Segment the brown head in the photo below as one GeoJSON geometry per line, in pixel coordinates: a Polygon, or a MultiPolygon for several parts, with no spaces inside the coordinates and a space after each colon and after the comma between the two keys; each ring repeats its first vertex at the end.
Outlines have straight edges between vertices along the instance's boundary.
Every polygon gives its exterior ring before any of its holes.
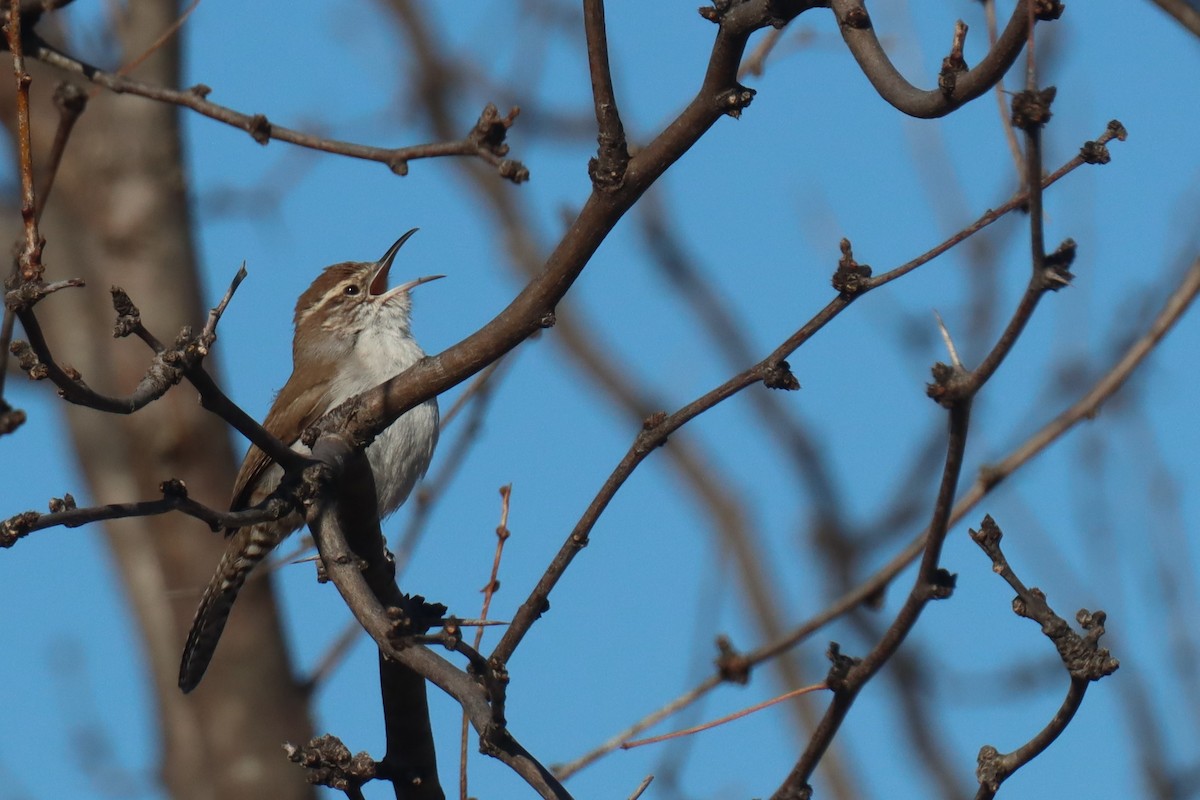
{"type": "Polygon", "coordinates": [[[344,262],[327,267],[300,297],[295,306],[293,356],[296,363],[313,358],[338,360],[352,350],[359,335],[368,327],[385,326],[406,335],[409,331],[411,304],[409,292],[415,286],[443,277],[439,275],[420,277],[389,290],[387,286],[390,269],[399,249],[418,229],[412,229],[395,242],[377,262],[344,262]]]}

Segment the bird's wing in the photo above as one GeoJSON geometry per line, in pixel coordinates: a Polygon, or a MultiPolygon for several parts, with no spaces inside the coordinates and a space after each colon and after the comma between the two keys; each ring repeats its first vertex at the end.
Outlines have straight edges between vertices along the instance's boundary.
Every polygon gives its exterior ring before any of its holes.
{"type": "MultiPolygon", "coordinates": [[[[294,374],[279,392],[263,424],[266,429],[286,444],[292,445],[300,438],[306,428],[313,424],[327,408],[329,385],[327,381],[314,384],[309,381],[297,381],[294,374]],[[291,421],[283,419],[285,408],[291,421]]],[[[258,446],[251,446],[244,459],[236,479],[230,505],[230,510],[240,510],[252,504],[251,498],[261,477],[274,462],[258,446]]]]}

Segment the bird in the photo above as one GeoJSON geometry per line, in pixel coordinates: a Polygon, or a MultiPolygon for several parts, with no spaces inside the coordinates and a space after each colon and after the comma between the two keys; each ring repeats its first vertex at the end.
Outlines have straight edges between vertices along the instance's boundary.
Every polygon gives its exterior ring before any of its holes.
{"type": "MultiPolygon", "coordinates": [[[[444,276],[435,274],[415,279],[388,290],[388,275],[398,251],[417,229],[403,234],[377,262],[342,262],[325,268],[295,303],[292,374],[275,398],[262,426],[294,450],[307,454],[309,449],[300,441],[304,430],[337,405],[392,378],[426,356],[411,333],[411,289],[444,276]]],[[[178,683],[184,694],[196,688],[208,667],[238,593],[250,572],[287,536],[304,525],[303,512],[295,511],[278,520],[225,530],[228,544],[198,606],[182,655],[178,683]]],[[[439,414],[436,398],[431,398],[400,416],[365,449],[374,478],[380,519],[398,509],[428,469],[439,435],[439,414]]],[[[279,485],[284,470],[255,445],[250,447],[237,474],[229,510],[251,508],[269,496],[279,485]]]]}

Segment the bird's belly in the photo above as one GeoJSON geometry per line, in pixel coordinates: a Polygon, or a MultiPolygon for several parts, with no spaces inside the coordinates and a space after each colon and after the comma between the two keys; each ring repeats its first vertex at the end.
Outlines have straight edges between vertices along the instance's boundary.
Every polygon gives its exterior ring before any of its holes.
{"type": "Polygon", "coordinates": [[[379,513],[381,518],[395,511],[407,498],[418,480],[423,477],[430,463],[438,435],[438,412],[436,400],[431,399],[407,412],[381,433],[366,451],[375,479],[379,513]]]}

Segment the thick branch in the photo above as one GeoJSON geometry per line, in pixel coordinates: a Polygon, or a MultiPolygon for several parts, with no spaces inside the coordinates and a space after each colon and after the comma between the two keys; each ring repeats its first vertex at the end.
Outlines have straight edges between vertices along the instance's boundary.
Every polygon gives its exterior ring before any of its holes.
{"type": "MultiPolygon", "coordinates": [[[[605,237],[644,191],[693,145],[721,116],[741,112],[753,94],[736,83],[735,75],[749,35],[776,18],[778,1],[752,0],[737,7],[721,22],[701,90],[681,114],[631,161],[622,188],[602,194],[594,191],[549,258],[540,276],[528,284],[509,305],[482,328],[437,356],[425,359],[402,374],[334,410],[319,424],[326,428],[343,421],[345,433],[358,443],[369,441],[407,410],[467,379],[541,329],[553,325],[555,304],[567,293],[605,237]]],[[[792,16],[814,5],[806,2],[787,4],[792,16]]]]}
{"type": "MultiPolygon", "coordinates": [[[[386,608],[403,602],[380,532],[370,468],[364,455],[345,438],[327,434],[315,441],[312,456],[330,470],[324,475],[312,473],[319,482],[318,499],[309,509],[308,520],[328,575],[355,616],[378,645],[381,655],[428,679],[459,702],[481,738],[481,747],[514,770],[545,798],[569,798],[557,780],[516,741],[508,730],[495,724],[491,699],[476,680],[424,646],[398,643],[395,621],[386,608]],[[349,543],[353,539],[362,549],[355,550],[349,543]],[[340,475],[336,483],[328,479],[340,475]]],[[[404,708],[404,703],[385,700],[385,708],[404,708]]],[[[389,734],[400,722],[388,719],[389,734]]]]}

